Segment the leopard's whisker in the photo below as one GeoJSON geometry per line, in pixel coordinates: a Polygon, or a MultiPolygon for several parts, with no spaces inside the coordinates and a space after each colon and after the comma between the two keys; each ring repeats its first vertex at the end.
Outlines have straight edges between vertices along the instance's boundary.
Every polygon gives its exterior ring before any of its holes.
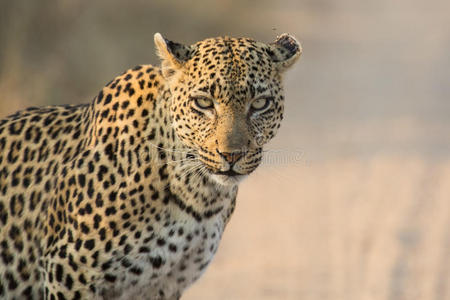
{"type": "MultiPolygon", "coordinates": [[[[200,162],[195,163],[192,165],[185,165],[181,167],[186,169],[179,170],[182,172],[179,175],[179,179],[182,180],[189,174],[195,173],[192,171],[194,171],[198,168],[200,168],[203,164],[203,163],[199,161],[200,162]]],[[[170,183],[169,183],[162,189],[166,190],[170,185],[170,183]]]]}

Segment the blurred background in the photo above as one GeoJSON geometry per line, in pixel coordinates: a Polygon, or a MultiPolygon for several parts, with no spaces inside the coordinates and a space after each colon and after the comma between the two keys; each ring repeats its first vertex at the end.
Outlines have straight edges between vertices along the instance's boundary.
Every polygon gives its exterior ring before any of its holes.
{"type": "Polygon", "coordinates": [[[0,0],[0,118],[28,106],[89,102],[106,83],[124,70],[139,64],[158,64],[153,45],[153,33],[160,32],[169,39],[189,44],[208,37],[221,35],[246,36],[269,42],[284,31],[293,34],[302,42],[304,51],[301,60],[285,75],[286,117],[279,134],[267,148],[268,153],[263,165],[241,186],[236,212],[228,226],[216,257],[204,276],[186,293],[183,299],[314,299],[379,300],[450,299],[450,5],[448,1],[391,0],[287,0],[275,1],[225,0],[221,1],[105,0],[54,1],[0,0]]]}

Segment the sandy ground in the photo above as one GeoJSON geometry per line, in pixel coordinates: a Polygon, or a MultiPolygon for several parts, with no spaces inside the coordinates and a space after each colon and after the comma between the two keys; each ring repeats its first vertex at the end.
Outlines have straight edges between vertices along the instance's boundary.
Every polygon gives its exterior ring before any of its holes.
{"type": "Polygon", "coordinates": [[[263,166],[241,186],[237,209],[224,235],[221,246],[215,259],[203,277],[187,291],[183,299],[281,299],[412,300],[449,300],[450,294],[450,161],[428,161],[419,157],[380,156],[365,160],[345,159],[317,162],[302,161],[292,166],[263,166]]]}

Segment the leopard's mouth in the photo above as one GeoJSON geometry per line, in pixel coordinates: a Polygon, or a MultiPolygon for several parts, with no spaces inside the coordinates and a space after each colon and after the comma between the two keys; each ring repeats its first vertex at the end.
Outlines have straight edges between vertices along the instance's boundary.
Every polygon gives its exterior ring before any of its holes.
{"type": "Polygon", "coordinates": [[[209,173],[209,177],[221,185],[225,186],[229,186],[238,184],[248,176],[248,174],[243,174],[230,169],[226,171],[221,171],[205,164],[206,169],[209,173]]]}
{"type": "MultiPolygon", "coordinates": [[[[217,156],[215,157],[213,151],[208,151],[204,149],[200,149],[195,152],[195,157],[203,164],[204,168],[210,177],[221,183],[226,185],[239,183],[251,173],[254,169],[245,168],[235,163],[230,164],[226,165],[219,162],[217,156]]],[[[242,158],[245,159],[245,157],[242,158]]]]}
{"type": "Polygon", "coordinates": [[[230,169],[226,171],[218,171],[214,173],[217,175],[224,175],[232,177],[241,175],[245,175],[246,174],[242,174],[235,171],[231,169],[230,169]]]}
{"type": "Polygon", "coordinates": [[[219,175],[231,177],[235,177],[249,175],[247,174],[243,174],[234,170],[231,168],[225,171],[219,169],[210,165],[203,161],[203,163],[205,167],[209,172],[211,174],[215,175],[219,175]]]}

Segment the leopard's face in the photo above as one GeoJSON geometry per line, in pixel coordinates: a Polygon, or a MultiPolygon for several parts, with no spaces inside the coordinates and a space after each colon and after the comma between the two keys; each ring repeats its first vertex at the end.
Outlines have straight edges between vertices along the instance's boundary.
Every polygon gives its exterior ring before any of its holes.
{"type": "Polygon", "coordinates": [[[219,183],[225,184],[234,183],[257,168],[261,161],[263,145],[275,136],[283,117],[284,98],[281,83],[281,72],[295,61],[301,53],[299,44],[289,36],[283,35],[275,43],[267,45],[248,39],[237,39],[225,38],[209,39],[188,47],[165,40],[159,49],[161,55],[167,50],[166,55],[171,55],[165,65],[163,60],[163,73],[168,79],[172,95],[171,110],[172,124],[180,140],[194,152],[203,165],[205,172],[209,172],[219,183]]]}

